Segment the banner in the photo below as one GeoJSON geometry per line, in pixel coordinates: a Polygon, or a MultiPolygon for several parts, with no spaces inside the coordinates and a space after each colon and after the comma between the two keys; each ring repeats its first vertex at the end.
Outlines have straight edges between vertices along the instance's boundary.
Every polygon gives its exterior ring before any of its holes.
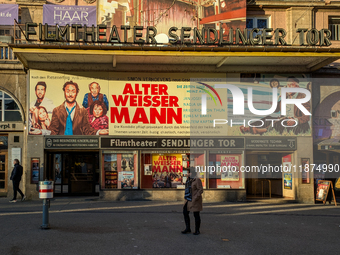
{"type": "Polygon", "coordinates": [[[96,26],[96,6],[78,6],[58,5],[45,4],[43,7],[43,24],[47,23],[49,25],[55,25],[57,24],[61,26],[76,24],[91,26],[93,25],[96,26]]]}
{"type": "MultiPolygon", "coordinates": [[[[246,0],[221,0],[219,9],[214,1],[206,1],[203,6],[199,0],[187,1],[159,0],[150,0],[146,2],[137,2],[125,0],[118,1],[104,0],[98,0],[98,24],[103,24],[110,28],[117,26],[119,35],[122,40],[125,36],[129,42],[133,37],[131,24],[139,24],[145,28],[148,26],[154,26],[157,30],[157,35],[163,34],[161,38],[156,36],[155,40],[160,43],[164,43],[164,40],[169,40],[166,35],[171,27],[198,27],[202,24],[205,29],[214,29],[220,33],[220,28],[223,28],[223,38],[227,39],[229,35],[229,29],[234,29],[238,28],[242,30],[246,27],[246,0]],[[130,27],[124,31],[120,30],[121,26],[130,27]]],[[[107,38],[111,31],[108,29],[106,33],[107,38]]],[[[180,29],[176,33],[179,37],[181,33],[180,29]]],[[[204,38],[212,35],[203,34],[204,38]]],[[[146,29],[141,33],[146,34],[146,29]]]]}
{"type": "Polygon", "coordinates": [[[16,4],[0,4],[0,25],[9,25],[13,26],[14,24],[14,20],[15,18],[18,22],[18,5],[16,4]]]}
{"type": "MultiPolygon", "coordinates": [[[[311,106],[308,98],[311,94],[308,88],[310,82],[290,76],[277,79],[272,77],[263,78],[256,83],[244,82],[241,76],[238,80],[222,78],[222,74],[161,74],[151,73],[147,74],[135,73],[131,74],[98,72],[94,73],[56,73],[44,71],[30,70],[30,84],[29,135],[110,135],[115,137],[106,143],[104,147],[127,147],[132,146],[154,148],[160,142],[160,147],[167,148],[175,147],[180,148],[190,147],[211,148],[244,148],[244,141],[237,139],[197,140],[197,137],[256,136],[310,136],[311,106]],[[164,140],[158,141],[152,139],[158,137],[190,137],[190,140],[164,140]],[[151,138],[145,142],[137,139],[131,140],[132,137],[146,137],[151,138]],[[191,78],[199,75],[206,78],[191,78]],[[229,94],[227,86],[233,91],[229,94]],[[276,83],[276,87],[271,83],[276,83]]],[[[268,148],[295,149],[294,140],[251,139],[246,147],[255,147],[267,145],[268,148]]],[[[64,140],[59,141],[64,144],[64,140]]]]}
{"type": "MultiPolygon", "coordinates": [[[[131,76],[120,73],[111,74],[98,72],[94,73],[56,73],[44,71],[30,70],[30,108],[28,114],[30,135],[105,135],[141,137],[168,136],[190,136],[191,101],[190,95],[191,91],[190,80],[191,74],[150,74],[141,74],[135,73],[131,76]],[[71,120],[67,120],[68,114],[65,104],[69,105],[68,109],[71,113],[71,120]]],[[[172,147],[172,143],[176,142],[180,148],[186,145],[181,141],[163,141],[165,147],[172,147]]],[[[196,96],[200,98],[200,90],[196,89],[196,96]]],[[[204,117],[207,121],[214,114],[204,117]]],[[[145,143],[150,147],[155,143],[145,143]]],[[[126,142],[115,144],[119,146],[126,142]]],[[[208,78],[211,74],[205,74],[208,78]]],[[[228,140],[225,145],[229,144],[228,140]]]]}

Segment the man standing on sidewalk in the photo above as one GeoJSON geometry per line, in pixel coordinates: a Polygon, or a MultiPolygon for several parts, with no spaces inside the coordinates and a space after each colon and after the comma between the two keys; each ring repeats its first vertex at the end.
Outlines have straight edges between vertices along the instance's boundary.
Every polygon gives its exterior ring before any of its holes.
{"type": "Polygon", "coordinates": [[[18,190],[22,198],[21,201],[24,201],[26,197],[20,189],[19,187],[21,179],[23,172],[23,167],[19,164],[19,160],[18,159],[14,159],[13,163],[14,165],[14,167],[11,174],[10,180],[12,180],[13,184],[13,188],[14,194],[13,199],[9,201],[12,202],[17,202],[16,198],[17,196],[17,192],[18,190]]]}

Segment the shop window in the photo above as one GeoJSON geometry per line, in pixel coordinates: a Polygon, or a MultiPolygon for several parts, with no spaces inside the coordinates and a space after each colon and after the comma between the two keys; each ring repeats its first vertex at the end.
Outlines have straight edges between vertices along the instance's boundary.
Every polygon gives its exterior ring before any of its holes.
{"type": "Polygon", "coordinates": [[[15,100],[8,94],[2,91],[0,91],[0,121],[22,121],[22,115],[19,107],[15,100]]]}
{"type": "MultiPolygon", "coordinates": [[[[191,153],[182,154],[176,153],[168,153],[157,152],[153,153],[143,153],[141,156],[141,188],[146,189],[156,188],[157,189],[161,188],[174,189],[183,189],[186,181],[186,176],[190,168],[190,167],[203,166],[205,165],[204,158],[204,153],[199,153],[195,154],[191,153]]],[[[204,172],[199,172],[198,174],[202,182],[203,187],[206,188],[206,177],[204,172]]]]}
{"type": "Polygon", "coordinates": [[[222,154],[210,152],[209,159],[209,166],[215,166],[215,172],[209,170],[209,188],[226,189],[245,189],[244,173],[240,169],[243,159],[242,154],[222,154]]]}
{"type": "Polygon", "coordinates": [[[340,16],[336,17],[329,17],[329,29],[331,32],[331,40],[340,40],[340,16]]]}
{"type": "Polygon", "coordinates": [[[137,152],[104,152],[102,159],[103,172],[102,177],[102,188],[109,189],[137,189],[138,187],[137,157],[137,152]]]}

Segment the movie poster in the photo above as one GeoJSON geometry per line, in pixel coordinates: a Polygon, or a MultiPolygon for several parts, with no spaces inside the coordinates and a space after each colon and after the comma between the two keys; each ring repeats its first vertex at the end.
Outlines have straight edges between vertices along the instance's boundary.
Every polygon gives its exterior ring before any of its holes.
{"type": "Polygon", "coordinates": [[[104,154],[104,171],[117,171],[117,154],[104,154]]]}
{"type": "Polygon", "coordinates": [[[222,170],[223,168],[227,170],[225,171],[221,171],[221,181],[239,181],[239,175],[240,161],[239,156],[231,155],[221,155],[221,166],[222,170]]]}
{"type": "Polygon", "coordinates": [[[330,185],[330,183],[326,181],[322,181],[324,182],[320,182],[317,184],[316,197],[317,200],[325,200],[327,197],[330,185]]]}
{"type": "Polygon", "coordinates": [[[132,154],[122,154],[121,166],[121,170],[124,171],[133,171],[134,169],[134,155],[132,154]]]}
{"type": "Polygon", "coordinates": [[[61,158],[61,154],[54,154],[54,160],[55,176],[55,184],[61,184],[62,178],[62,169],[61,158]]]}
{"type": "Polygon", "coordinates": [[[79,73],[75,74],[54,73],[44,71],[32,70],[30,73],[30,93],[28,117],[29,125],[28,133],[31,135],[109,135],[109,102],[108,79],[106,74],[93,74],[89,77],[88,75],[79,73]]]}
{"type": "Polygon", "coordinates": [[[130,189],[135,187],[134,178],[134,172],[132,171],[123,171],[118,173],[118,178],[119,184],[121,189],[130,189]]]}
{"type": "MultiPolygon", "coordinates": [[[[286,113],[283,115],[282,102],[282,88],[301,88],[311,92],[312,83],[310,78],[306,75],[302,74],[296,75],[282,74],[241,74],[240,83],[233,83],[244,92],[244,98],[248,98],[249,88],[252,87],[252,98],[253,108],[259,110],[268,110],[274,108],[270,114],[256,115],[250,110],[250,107],[245,107],[244,114],[238,116],[233,114],[233,107],[228,108],[228,116],[233,116],[233,122],[240,123],[229,127],[228,135],[237,136],[311,136],[311,116],[303,114],[295,105],[286,105],[286,113]],[[277,96],[272,94],[275,87],[277,90],[277,96]],[[276,101],[273,100],[273,96],[275,97],[276,101]],[[295,120],[294,122],[289,120],[295,120]]],[[[286,92],[286,99],[301,99],[305,97],[305,93],[294,93],[286,92]]],[[[308,112],[312,111],[311,100],[302,104],[308,112]]],[[[228,103],[234,105],[234,98],[232,93],[228,93],[228,103]]]]}
{"type": "Polygon", "coordinates": [[[287,189],[292,190],[292,174],[288,173],[284,173],[284,189],[287,189]]]}
{"type": "Polygon", "coordinates": [[[32,175],[31,179],[31,183],[38,183],[39,181],[40,165],[40,160],[37,158],[32,158],[31,161],[31,171],[32,175]]]}
{"type": "Polygon", "coordinates": [[[152,175],[151,164],[144,164],[144,175],[152,175]]]}
{"type": "Polygon", "coordinates": [[[182,184],[183,171],[182,162],[182,154],[162,154],[164,155],[156,154],[152,154],[152,163],[153,185],[154,188],[176,188],[177,186],[182,184]]]}

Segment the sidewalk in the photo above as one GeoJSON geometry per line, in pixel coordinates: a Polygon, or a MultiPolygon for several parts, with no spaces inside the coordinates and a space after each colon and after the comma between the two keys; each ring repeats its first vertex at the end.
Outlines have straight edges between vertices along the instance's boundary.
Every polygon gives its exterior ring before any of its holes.
{"type": "MultiPolygon", "coordinates": [[[[56,198],[51,201],[50,216],[51,229],[43,230],[39,228],[42,223],[42,201],[36,200],[13,203],[8,203],[8,199],[0,197],[0,254],[132,254],[136,255],[153,254],[291,254],[323,254],[330,253],[337,254],[340,247],[339,238],[340,208],[333,205],[279,204],[271,204],[255,202],[235,203],[214,203],[204,204],[204,210],[201,214],[202,222],[201,235],[197,236],[190,234],[184,235],[179,232],[184,229],[182,202],[133,201],[116,202],[100,200],[92,198],[56,198]]],[[[192,230],[194,230],[194,219],[191,213],[192,230]]]]}

